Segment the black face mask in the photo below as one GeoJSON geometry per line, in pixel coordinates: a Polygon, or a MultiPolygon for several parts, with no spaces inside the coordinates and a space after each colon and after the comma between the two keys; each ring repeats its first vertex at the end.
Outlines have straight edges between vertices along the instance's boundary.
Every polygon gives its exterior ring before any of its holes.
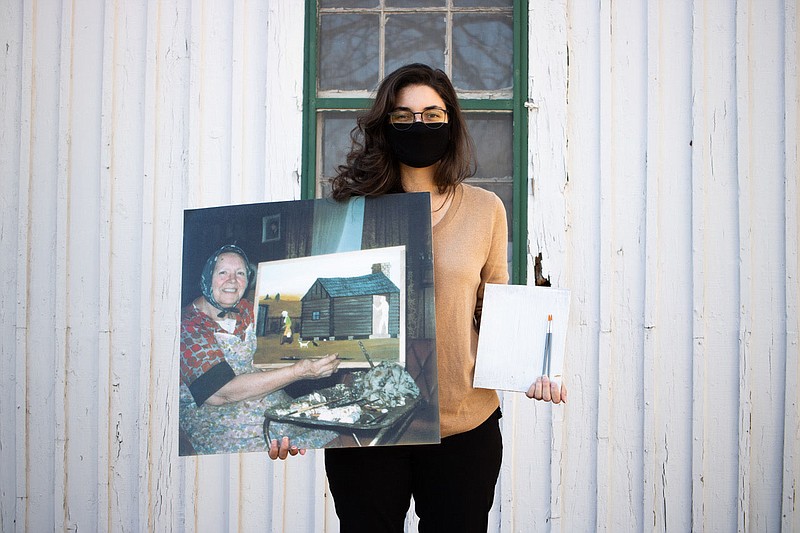
{"type": "Polygon", "coordinates": [[[388,142],[394,154],[400,162],[414,168],[422,168],[430,166],[440,160],[445,154],[449,145],[450,133],[449,123],[445,123],[438,128],[432,129],[421,122],[415,122],[406,130],[398,130],[390,124],[386,125],[386,134],[388,142]]]}

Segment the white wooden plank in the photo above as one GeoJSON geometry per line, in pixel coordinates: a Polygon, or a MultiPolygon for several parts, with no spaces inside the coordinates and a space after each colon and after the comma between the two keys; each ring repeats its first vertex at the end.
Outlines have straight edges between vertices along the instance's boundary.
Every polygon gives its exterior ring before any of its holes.
{"type": "Polygon", "coordinates": [[[201,155],[201,130],[203,126],[201,109],[202,75],[202,67],[201,52],[205,3],[201,2],[192,6],[189,10],[190,16],[190,23],[189,38],[187,43],[190,61],[188,95],[189,110],[188,119],[189,143],[187,156],[188,162],[188,173],[184,183],[183,208],[196,208],[204,205],[203,198],[201,155]]]}
{"type": "Polygon", "coordinates": [[[236,531],[241,529],[241,520],[244,510],[241,503],[242,499],[241,495],[242,487],[241,481],[242,477],[240,454],[231,454],[226,457],[226,482],[222,487],[226,492],[226,504],[228,508],[226,530],[229,531],[236,531]]]}
{"type": "Polygon", "coordinates": [[[230,466],[230,455],[203,455],[195,459],[197,467],[194,475],[193,515],[191,519],[187,512],[187,523],[192,523],[194,527],[190,530],[199,532],[208,531],[229,531],[230,515],[237,510],[229,505],[229,481],[231,477],[230,466]]]}
{"type": "MultiPolygon", "coordinates": [[[[566,165],[567,47],[567,2],[530,4],[528,37],[529,47],[529,99],[536,107],[529,107],[529,144],[537,149],[529,152],[528,173],[531,178],[531,196],[528,203],[529,237],[528,256],[529,272],[533,272],[534,257],[541,256],[544,276],[556,287],[566,287],[566,205],[565,190],[569,185],[566,165]]],[[[521,474],[512,485],[510,513],[503,510],[503,522],[509,531],[518,530],[524,523],[545,530],[560,530],[564,502],[561,497],[563,486],[562,474],[566,460],[564,446],[564,406],[554,407],[548,404],[534,404],[521,395],[506,394],[513,397],[518,407],[513,414],[510,426],[519,431],[507,432],[507,445],[511,445],[510,467],[521,474]],[[530,421],[547,429],[530,433],[530,421]],[[524,476],[525,464],[533,466],[530,476],[524,476]],[[537,441],[541,438],[547,438],[540,446],[537,441]],[[506,520],[506,514],[510,514],[511,521],[506,520]]]]}
{"type": "Polygon", "coordinates": [[[240,459],[241,471],[241,488],[240,507],[241,511],[240,524],[240,531],[270,530],[271,526],[271,518],[268,505],[266,505],[271,483],[271,471],[273,467],[272,462],[265,453],[248,453],[242,455],[240,459]]]}
{"type": "Polygon", "coordinates": [[[67,111],[64,137],[67,141],[68,161],[64,179],[68,185],[66,193],[65,262],[57,270],[66,272],[66,325],[68,334],[64,348],[65,437],[64,500],[64,528],[81,529],[96,526],[98,491],[98,425],[102,418],[97,405],[98,372],[97,368],[99,319],[98,304],[100,298],[98,257],[99,253],[101,146],[103,35],[104,18],[102,1],[76,3],[71,8],[71,21],[65,15],[62,35],[70,38],[62,43],[62,54],[70,53],[69,61],[62,60],[62,85],[69,84],[68,98],[62,97],[61,108],[67,111]]]}
{"type": "Polygon", "coordinates": [[[245,76],[249,69],[245,62],[248,35],[246,23],[248,16],[247,10],[248,6],[246,2],[232,3],[230,15],[231,33],[230,56],[228,60],[231,69],[230,76],[231,93],[230,108],[230,149],[231,159],[230,164],[231,200],[237,204],[246,201],[245,191],[246,187],[243,169],[245,155],[243,151],[243,145],[245,124],[250,122],[249,117],[244,116],[245,102],[250,88],[245,76]]]}
{"type": "Polygon", "coordinates": [[[602,480],[603,485],[597,485],[597,529],[613,529],[610,521],[613,509],[612,491],[614,471],[611,459],[613,431],[612,424],[612,343],[613,339],[612,318],[613,271],[610,260],[612,253],[612,223],[613,209],[611,184],[612,180],[612,140],[611,129],[613,120],[610,102],[612,95],[612,72],[611,43],[613,14],[610,3],[600,5],[598,26],[599,74],[598,100],[595,105],[599,110],[599,187],[598,196],[600,200],[598,217],[600,253],[599,272],[598,319],[599,323],[598,354],[598,375],[597,468],[596,479],[598,483],[602,480]]]}
{"type": "Polygon", "coordinates": [[[67,456],[68,430],[67,370],[70,366],[68,305],[69,301],[68,251],[71,147],[72,124],[70,119],[73,84],[71,75],[74,39],[72,27],[74,23],[72,5],[63,2],[59,14],[61,29],[59,36],[59,72],[69,73],[58,78],[58,116],[57,169],[55,227],[53,258],[56,266],[53,288],[54,308],[54,332],[55,336],[53,377],[54,399],[54,430],[53,507],[54,523],[58,529],[65,530],[69,527],[67,503],[68,490],[67,486],[69,467],[67,456]]]}
{"type": "Polygon", "coordinates": [[[0,280],[0,365],[7,371],[0,374],[0,441],[4,442],[0,450],[0,531],[13,531],[17,515],[19,453],[24,447],[18,432],[18,402],[21,390],[16,378],[22,358],[19,354],[18,303],[18,279],[25,283],[25,273],[18,270],[23,263],[17,249],[21,243],[18,220],[19,213],[23,213],[25,205],[21,203],[20,188],[26,186],[27,174],[21,172],[23,149],[21,142],[23,131],[21,122],[23,82],[30,79],[29,73],[23,76],[23,54],[25,34],[23,30],[24,11],[22,2],[6,2],[0,5],[0,33],[6,52],[0,55],[0,119],[3,125],[3,132],[0,136],[0,176],[17,176],[17,179],[0,179],[0,271],[6,273],[0,280]]]}
{"type": "Polygon", "coordinates": [[[99,218],[98,274],[97,281],[99,298],[97,303],[99,327],[98,331],[97,384],[98,439],[97,444],[97,481],[98,501],[97,522],[100,529],[112,530],[111,497],[111,454],[113,427],[110,410],[112,382],[111,365],[112,354],[111,339],[111,266],[112,185],[114,157],[112,146],[115,134],[114,103],[115,87],[114,83],[116,56],[117,16],[116,1],[106,0],[103,11],[103,33],[101,137],[102,143],[100,147],[99,218]]]}
{"type": "Polygon", "coordinates": [[[179,531],[188,532],[194,532],[198,531],[197,517],[197,499],[196,495],[197,479],[197,474],[199,467],[200,457],[184,457],[178,459],[179,471],[181,476],[180,491],[181,499],[178,506],[178,523],[180,527],[179,531]]]}
{"type": "MultiPolygon", "coordinates": [[[[323,531],[323,523],[317,521],[317,516],[312,510],[313,506],[312,499],[322,496],[316,485],[318,474],[314,467],[316,455],[324,456],[324,451],[308,451],[306,456],[298,456],[286,459],[286,482],[284,492],[284,517],[285,521],[282,526],[284,531],[323,531]]],[[[265,455],[264,460],[269,460],[265,455]]]]}
{"type": "Polygon", "coordinates": [[[691,446],[692,320],[691,223],[692,189],[691,185],[692,129],[691,113],[674,113],[675,109],[691,109],[691,63],[685,60],[691,57],[691,2],[650,3],[648,14],[648,69],[647,200],[645,281],[645,366],[645,379],[644,519],[647,524],[652,519],[655,530],[691,530],[691,446]]]}
{"type": "Polygon", "coordinates": [[[658,462],[662,460],[659,451],[662,446],[660,425],[662,412],[657,401],[655,372],[657,367],[658,335],[661,326],[658,299],[661,295],[659,289],[660,212],[660,188],[664,170],[663,151],[660,134],[665,125],[666,118],[661,110],[663,96],[661,88],[665,82],[659,76],[662,65],[661,31],[662,13],[658,2],[648,3],[647,16],[647,93],[646,97],[647,113],[645,191],[644,266],[644,301],[643,378],[642,382],[643,396],[643,490],[642,512],[645,523],[652,521],[654,531],[664,528],[664,508],[655,504],[657,499],[664,501],[663,487],[657,486],[658,462]]]}
{"type": "Polygon", "coordinates": [[[691,466],[692,470],[691,503],[692,529],[699,533],[705,530],[704,512],[705,508],[704,473],[706,458],[706,381],[707,377],[705,341],[705,293],[703,289],[705,278],[705,227],[704,223],[706,190],[705,177],[707,173],[706,142],[708,135],[705,127],[706,107],[704,98],[706,78],[703,41],[707,36],[704,10],[692,3],[692,54],[691,59],[692,81],[692,104],[689,111],[694,119],[692,123],[692,167],[691,172],[692,204],[691,233],[692,245],[692,337],[693,341],[692,362],[692,416],[691,425],[692,449],[691,466]]]}
{"type": "MultiPolygon", "coordinates": [[[[267,88],[274,80],[268,76],[269,64],[265,60],[269,47],[269,32],[270,20],[270,7],[275,5],[276,1],[264,0],[250,1],[246,4],[247,10],[244,16],[243,29],[245,37],[242,41],[242,50],[243,80],[246,85],[246,89],[241,96],[243,117],[241,138],[242,164],[242,196],[246,202],[261,201],[265,199],[265,157],[267,128],[266,121],[269,110],[265,107],[267,88]]],[[[303,8],[297,10],[297,2],[281,2],[296,10],[294,15],[303,19],[303,8]]],[[[303,48],[301,35],[293,37],[301,41],[296,46],[303,48]]],[[[299,87],[302,88],[302,76],[299,80],[299,87]]]]}
{"type": "Polygon", "coordinates": [[[185,97],[189,79],[188,34],[188,7],[178,0],[168,3],[163,1],[151,2],[147,9],[155,15],[156,23],[148,29],[156,34],[152,53],[148,53],[148,58],[155,58],[152,75],[153,107],[151,111],[154,126],[148,143],[152,142],[152,194],[143,198],[152,203],[150,226],[144,225],[151,233],[150,246],[143,246],[143,271],[151,270],[151,286],[141,288],[151,292],[152,304],[149,321],[150,345],[143,345],[143,360],[147,363],[148,403],[155,407],[149,411],[148,456],[144,458],[149,474],[147,514],[147,530],[175,530],[180,522],[177,511],[181,506],[180,473],[177,454],[178,426],[177,414],[178,352],[178,324],[179,320],[182,209],[181,192],[186,175],[187,125],[188,107],[185,97]]]}
{"type": "MultiPolygon", "coordinates": [[[[200,100],[202,63],[201,54],[205,3],[198,3],[190,9],[190,28],[188,44],[190,61],[189,72],[189,107],[188,120],[189,124],[188,169],[187,179],[184,183],[183,208],[195,208],[203,205],[203,193],[201,172],[202,168],[200,155],[202,152],[200,144],[202,122],[201,104],[200,100]]],[[[200,497],[201,480],[212,486],[218,486],[222,479],[212,479],[206,465],[211,461],[218,463],[214,458],[195,457],[180,459],[183,463],[183,516],[184,531],[197,532],[202,518],[201,511],[204,507],[209,508],[210,514],[215,517],[221,516],[224,511],[220,500],[213,500],[203,507],[200,497]]],[[[219,524],[210,521],[207,526],[221,528],[219,524]]]]}
{"type": "Polygon", "coordinates": [[[737,502],[739,373],[738,350],[739,299],[738,290],[738,239],[735,89],[735,6],[719,4],[696,5],[693,50],[693,100],[694,104],[693,163],[693,248],[695,297],[694,308],[694,423],[693,437],[697,447],[694,454],[693,528],[711,531],[736,529],[737,514],[733,512],[737,502]]]}
{"type": "Polygon", "coordinates": [[[785,159],[785,197],[786,227],[785,231],[786,277],[786,368],[783,433],[784,431],[782,466],[781,531],[800,531],[800,512],[798,512],[797,495],[798,475],[800,471],[800,360],[798,356],[800,351],[800,265],[797,260],[800,249],[800,189],[798,183],[798,128],[800,121],[800,89],[798,85],[797,61],[800,49],[798,42],[798,16],[796,3],[785,2],[784,66],[784,90],[785,122],[784,133],[785,159]]]}
{"type": "Polygon", "coordinates": [[[287,482],[287,466],[285,461],[278,461],[271,463],[272,474],[270,478],[271,483],[268,489],[268,503],[270,507],[270,525],[273,531],[282,531],[286,530],[284,512],[289,495],[286,490],[287,482]]]}
{"type": "Polygon", "coordinates": [[[201,204],[192,204],[192,207],[227,204],[232,201],[231,163],[232,61],[232,40],[233,23],[232,18],[233,4],[223,0],[218,0],[197,6],[200,12],[200,24],[197,35],[193,30],[193,38],[198,40],[198,55],[192,54],[192,61],[198,61],[198,79],[192,81],[197,91],[197,102],[199,114],[199,122],[193,126],[199,130],[198,145],[199,155],[198,166],[190,176],[192,187],[200,191],[201,204]]]}
{"type": "Polygon", "coordinates": [[[140,499],[147,497],[140,489],[140,447],[146,443],[138,429],[141,420],[141,366],[142,348],[139,340],[143,321],[148,319],[139,306],[142,296],[141,284],[142,222],[144,159],[144,103],[146,75],[147,11],[137,5],[121,2],[115,5],[115,40],[111,68],[112,97],[110,118],[113,123],[110,147],[109,208],[112,221],[109,228],[109,341],[110,355],[109,372],[110,380],[108,418],[110,438],[109,453],[109,523],[111,529],[131,528],[135,529],[146,528],[147,517],[141,515],[140,499]]]}
{"type": "Polygon", "coordinates": [[[529,270],[533,273],[533,256],[542,255],[542,275],[550,280],[552,287],[562,287],[564,272],[564,240],[566,211],[564,197],[565,190],[569,185],[565,167],[566,131],[564,127],[567,101],[566,96],[567,77],[566,2],[560,2],[558,6],[554,2],[539,3],[535,2],[530,5],[529,24],[529,99],[532,105],[529,109],[529,145],[536,148],[529,152],[528,174],[531,180],[528,215],[529,225],[529,270]]]}
{"type": "Polygon", "coordinates": [[[232,46],[231,153],[231,177],[232,197],[235,202],[244,203],[264,200],[264,178],[266,123],[267,110],[265,105],[267,86],[274,81],[267,79],[268,62],[265,58],[269,47],[269,1],[259,0],[234,5],[233,16],[232,46]]]}
{"type": "Polygon", "coordinates": [[[192,11],[190,52],[191,62],[190,80],[191,108],[190,120],[192,136],[190,142],[191,152],[188,188],[190,202],[184,207],[198,207],[227,204],[231,201],[231,93],[233,4],[216,1],[194,5],[192,11]]]}
{"type": "Polygon", "coordinates": [[[159,46],[161,13],[158,5],[151,1],[139,9],[145,13],[143,38],[144,52],[143,56],[142,103],[142,154],[142,171],[139,178],[141,191],[141,251],[137,264],[139,271],[138,305],[141,318],[138,340],[140,347],[136,372],[138,385],[136,393],[139,444],[137,457],[139,494],[137,513],[140,527],[153,532],[152,500],[155,495],[151,492],[152,480],[151,458],[161,450],[154,448],[151,409],[160,409],[164,402],[154,402],[152,369],[155,355],[153,351],[153,323],[154,297],[152,290],[157,277],[153,263],[162,265],[160,254],[154,245],[156,231],[154,225],[156,214],[156,168],[158,156],[157,135],[158,124],[158,65],[163,56],[159,46]]]}
{"type": "Polygon", "coordinates": [[[612,4],[610,16],[609,57],[612,76],[609,98],[600,104],[610,106],[610,175],[608,187],[601,192],[612,197],[608,219],[610,226],[610,249],[603,261],[609,263],[611,273],[610,312],[611,338],[610,383],[611,391],[625,390],[624,400],[618,395],[612,395],[610,427],[610,506],[612,511],[607,523],[608,528],[640,530],[643,526],[642,501],[642,385],[644,254],[642,244],[644,236],[645,165],[646,81],[646,24],[644,5],[638,2],[612,4]]]}
{"type": "Polygon", "coordinates": [[[736,69],[737,155],[738,203],[739,255],[740,262],[739,289],[740,304],[739,309],[739,365],[738,460],[737,530],[748,530],[751,507],[750,495],[752,422],[752,364],[751,357],[755,355],[752,346],[753,316],[752,285],[754,281],[754,266],[751,262],[753,219],[750,202],[754,191],[751,187],[752,171],[750,156],[751,140],[749,131],[752,109],[747,103],[752,75],[750,71],[750,10],[748,5],[736,5],[736,69]]]}
{"type": "Polygon", "coordinates": [[[15,508],[9,512],[15,521],[6,525],[22,532],[28,527],[29,493],[28,467],[29,455],[28,374],[27,368],[28,288],[30,283],[29,260],[29,250],[30,203],[32,178],[32,164],[34,156],[32,144],[34,99],[33,84],[35,78],[33,65],[35,29],[33,7],[26,3],[21,11],[22,26],[26,31],[22,33],[21,48],[21,83],[20,108],[19,163],[18,174],[19,178],[17,215],[16,254],[15,329],[15,355],[13,381],[15,415],[15,460],[15,490],[13,495],[15,508]]]}
{"type": "Polygon", "coordinates": [[[290,0],[270,1],[267,29],[268,41],[266,52],[267,75],[266,96],[266,135],[264,187],[265,200],[272,201],[299,199],[302,149],[303,99],[304,32],[305,12],[303,3],[290,0]]]}
{"type": "Polygon", "coordinates": [[[18,527],[37,531],[49,528],[55,523],[53,480],[55,471],[54,384],[52,371],[56,365],[55,302],[53,287],[56,279],[53,253],[56,243],[56,195],[52,193],[57,183],[58,167],[58,137],[60,12],[39,4],[33,6],[29,17],[31,45],[30,63],[30,128],[22,142],[29,144],[24,173],[28,173],[27,194],[20,229],[24,228],[25,236],[19,245],[20,257],[25,257],[27,281],[24,294],[24,316],[17,324],[24,327],[24,348],[18,352],[24,361],[24,398],[26,442],[25,457],[22,463],[25,469],[25,513],[18,515],[18,527]]]}
{"type": "Polygon", "coordinates": [[[141,325],[138,396],[142,399],[138,413],[141,444],[138,459],[141,497],[139,501],[139,518],[148,530],[171,529],[175,522],[169,511],[173,500],[163,497],[170,494],[170,468],[165,468],[176,455],[177,428],[173,425],[175,380],[158,380],[158,375],[171,376],[174,372],[177,315],[175,286],[179,277],[175,264],[178,254],[174,252],[170,261],[169,252],[180,242],[179,221],[174,214],[180,198],[173,190],[180,181],[180,168],[171,173],[169,163],[182,149],[180,130],[175,133],[169,90],[161,91],[170,70],[177,70],[176,79],[180,80],[180,60],[185,34],[181,30],[181,11],[177,5],[166,6],[162,3],[150,2],[147,7],[146,47],[145,60],[142,198],[142,241],[140,290],[143,321],[141,325]],[[173,300],[157,301],[170,294],[164,287],[172,287],[173,300]],[[162,139],[172,139],[171,143],[161,142],[162,139]],[[165,323],[170,326],[163,332],[165,323]],[[154,290],[161,285],[162,291],[154,290]]]}
{"type": "Polygon", "coordinates": [[[599,426],[602,417],[607,425],[607,417],[599,412],[599,398],[601,390],[606,390],[608,384],[600,379],[600,336],[601,252],[600,224],[601,180],[601,110],[599,106],[601,82],[600,27],[600,11],[596,9],[569,9],[567,27],[569,58],[566,128],[570,146],[567,152],[567,168],[569,184],[566,190],[568,236],[566,285],[573,291],[570,318],[570,332],[565,363],[569,398],[566,409],[568,461],[563,478],[564,492],[562,531],[590,531],[598,529],[598,501],[600,496],[598,474],[605,459],[598,457],[600,448],[607,450],[607,432],[600,439],[599,426]]]}
{"type": "Polygon", "coordinates": [[[746,423],[750,425],[749,450],[742,457],[743,464],[747,461],[750,469],[744,479],[749,491],[745,526],[753,530],[770,530],[778,526],[780,515],[786,355],[786,252],[784,235],[786,228],[785,195],[785,148],[783,144],[785,125],[783,61],[775,60],[784,54],[784,7],[781,1],[755,3],[743,9],[739,21],[744,27],[736,28],[747,44],[737,52],[740,174],[742,223],[747,223],[750,238],[741,242],[743,264],[742,289],[748,291],[744,335],[745,343],[743,354],[747,363],[741,398],[749,400],[750,412],[746,423]]]}

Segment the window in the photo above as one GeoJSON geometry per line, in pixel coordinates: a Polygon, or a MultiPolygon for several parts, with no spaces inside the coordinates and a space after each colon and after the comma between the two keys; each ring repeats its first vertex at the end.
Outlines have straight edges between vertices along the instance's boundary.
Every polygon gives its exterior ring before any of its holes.
{"type": "Polygon", "coordinates": [[[407,63],[421,62],[446,71],[456,88],[477,151],[478,173],[467,182],[493,191],[504,201],[509,218],[509,263],[514,283],[525,283],[527,166],[526,67],[527,0],[307,0],[303,184],[304,198],[322,197],[329,193],[328,180],[345,158],[350,146],[350,132],[360,111],[370,106],[371,96],[384,75],[407,63]]]}

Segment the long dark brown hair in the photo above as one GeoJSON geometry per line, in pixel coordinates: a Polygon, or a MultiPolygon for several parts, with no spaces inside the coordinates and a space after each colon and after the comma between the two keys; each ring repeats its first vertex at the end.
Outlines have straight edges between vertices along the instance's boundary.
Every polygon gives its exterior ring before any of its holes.
{"type": "Polygon", "coordinates": [[[356,196],[376,196],[388,193],[403,192],[400,177],[399,163],[393,154],[385,135],[388,113],[395,109],[397,94],[406,87],[414,85],[428,86],[437,92],[446,106],[450,131],[450,142],[446,153],[437,164],[434,181],[440,193],[448,192],[460,182],[474,174],[475,164],[474,147],[463,118],[454,87],[444,72],[419,63],[402,66],[385,77],[379,87],[372,107],[357,119],[357,125],[351,132],[352,147],[346,159],[346,163],[337,167],[338,174],[331,180],[333,199],[341,200],[356,196]]]}

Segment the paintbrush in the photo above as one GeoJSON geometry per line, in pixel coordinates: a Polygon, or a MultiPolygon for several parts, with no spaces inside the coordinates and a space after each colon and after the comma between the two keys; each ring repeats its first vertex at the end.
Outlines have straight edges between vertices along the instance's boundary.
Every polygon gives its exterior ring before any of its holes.
{"type": "Polygon", "coordinates": [[[546,375],[549,376],[550,372],[552,335],[551,328],[552,320],[552,316],[550,313],[548,316],[547,329],[545,339],[544,356],[543,360],[542,375],[546,375]]]}

